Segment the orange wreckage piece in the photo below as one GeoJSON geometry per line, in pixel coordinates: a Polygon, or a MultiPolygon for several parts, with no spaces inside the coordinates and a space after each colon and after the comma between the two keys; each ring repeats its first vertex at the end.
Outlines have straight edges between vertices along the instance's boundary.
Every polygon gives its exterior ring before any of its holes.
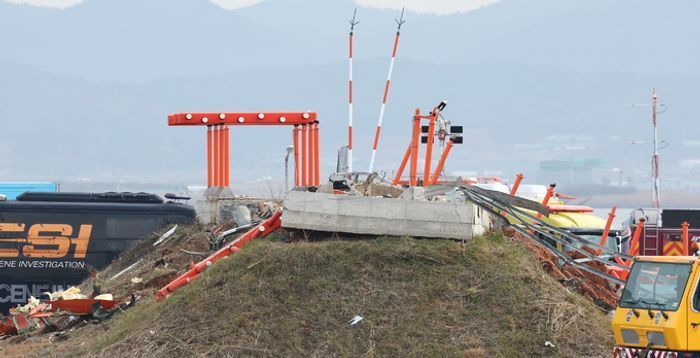
{"type": "Polygon", "coordinates": [[[235,240],[198,263],[193,265],[190,269],[161,289],[156,294],[156,300],[160,302],[170,294],[179,288],[188,284],[209,266],[220,259],[228,256],[238,251],[249,242],[257,238],[261,238],[266,236],[278,229],[281,225],[281,211],[277,211],[268,219],[253,228],[235,240]]]}

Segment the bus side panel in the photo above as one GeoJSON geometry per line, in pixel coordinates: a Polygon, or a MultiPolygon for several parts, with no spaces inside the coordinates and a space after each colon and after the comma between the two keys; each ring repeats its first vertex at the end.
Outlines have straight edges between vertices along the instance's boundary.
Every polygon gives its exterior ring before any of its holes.
{"type": "MultiPolygon", "coordinates": [[[[23,210],[19,211],[0,210],[0,223],[14,223],[23,225],[23,232],[0,232],[0,239],[7,237],[20,238],[20,241],[9,245],[16,245],[16,254],[9,253],[0,258],[0,313],[6,313],[10,307],[25,303],[30,296],[38,296],[43,292],[60,290],[81,283],[89,274],[91,270],[103,268],[135,242],[151,234],[160,227],[171,222],[188,222],[195,218],[182,215],[170,215],[167,220],[163,210],[155,210],[151,213],[144,212],[85,210],[23,210]]],[[[9,243],[0,241],[0,249],[9,243]]]]}

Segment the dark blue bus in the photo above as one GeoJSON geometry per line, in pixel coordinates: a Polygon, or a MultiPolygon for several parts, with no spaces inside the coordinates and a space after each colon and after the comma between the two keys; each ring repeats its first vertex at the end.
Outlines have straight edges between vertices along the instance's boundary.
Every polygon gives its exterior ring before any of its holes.
{"type": "Polygon", "coordinates": [[[60,290],[79,283],[86,278],[91,270],[103,268],[136,241],[143,239],[164,225],[195,221],[195,210],[191,206],[171,201],[165,201],[157,195],[145,193],[59,193],[28,192],[18,196],[14,201],[0,200],[0,313],[6,313],[10,307],[25,303],[30,296],[38,297],[42,292],[60,290]]]}

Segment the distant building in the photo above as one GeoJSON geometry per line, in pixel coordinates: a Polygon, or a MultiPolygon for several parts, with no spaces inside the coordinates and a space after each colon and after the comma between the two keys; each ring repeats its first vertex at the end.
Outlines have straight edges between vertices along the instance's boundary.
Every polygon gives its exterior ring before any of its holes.
{"type": "Polygon", "coordinates": [[[549,183],[555,181],[560,184],[571,186],[586,184],[600,183],[600,177],[602,169],[608,166],[605,160],[597,158],[583,158],[585,159],[563,160],[549,160],[539,162],[537,174],[538,182],[543,183],[549,183]]]}

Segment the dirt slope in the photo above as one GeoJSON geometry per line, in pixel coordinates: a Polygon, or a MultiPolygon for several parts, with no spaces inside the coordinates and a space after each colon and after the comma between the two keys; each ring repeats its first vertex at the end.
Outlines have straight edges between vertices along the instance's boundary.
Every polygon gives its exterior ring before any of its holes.
{"type": "Polygon", "coordinates": [[[100,357],[245,356],[473,356],[480,357],[556,356],[609,356],[612,343],[608,317],[587,299],[569,292],[544,272],[521,243],[494,234],[462,244],[450,241],[395,238],[361,241],[335,241],[290,243],[263,241],[252,244],[231,258],[220,261],[192,284],[174,294],[163,304],[156,304],[151,297],[141,301],[134,307],[106,322],[69,333],[66,340],[55,339],[34,352],[38,356],[64,356],[76,354],[100,357]],[[353,326],[347,322],[357,314],[365,319],[353,326]],[[549,340],[555,347],[544,346],[549,340]]]}

